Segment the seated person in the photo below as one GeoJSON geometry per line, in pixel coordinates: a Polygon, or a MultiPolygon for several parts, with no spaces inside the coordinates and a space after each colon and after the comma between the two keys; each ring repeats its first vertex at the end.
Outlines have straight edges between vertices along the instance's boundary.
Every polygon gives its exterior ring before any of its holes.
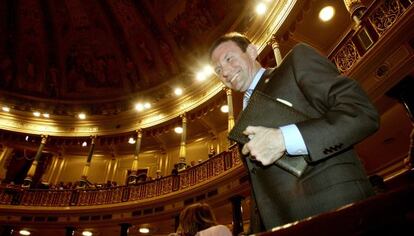
{"type": "Polygon", "coordinates": [[[186,207],[180,214],[180,226],[182,233],[182,235],[187,236],[231,236],[232,234],[226,226],[218,224],[216,220],[215,216],[211,208],[208,204],[204,203],[196,203],[186,207]]]}

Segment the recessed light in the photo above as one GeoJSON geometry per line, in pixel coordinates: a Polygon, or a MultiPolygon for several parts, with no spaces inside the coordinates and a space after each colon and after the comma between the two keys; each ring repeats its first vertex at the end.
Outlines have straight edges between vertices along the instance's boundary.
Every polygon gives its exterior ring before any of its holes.
{"type": "Polygon", "coordinates": [[[323,8],[322,8],[319,13],[319,18],[324,22],[326,22],[332,19],[335,13],[335,9],[331,6],[327,6],[323,8]]]}
{"type": "Polygon", "coordinates": [[[41,115],[45,118],[50,118],[50,117],[49,113],[44,113],[41,115]]]}
{"type": "Polygon", "coordinates": [[[145,234],[149,233],[150,232],[149,228],[144,227],[140,227],[142,228],[139,228],[139,232],[145,234]]]}
{"type": "Polygon", "coordinates": [[[227,113],[228,113],[229,109],[228,105],[223,105],[224,106],[221,106],[220,110],[222,111],[220,112],[227,113]]]}
{"type": "Polygon", "coordinates": [[[142,111],[144,109],[144,105],[142,103],[139,103],[135,104],[135,109],[138,111],[142,111]]]}
{"type": "Polygon", "coordinates": [[[79,113],[78,116],[78,118],[84,120],[82,119],[86,119],[86,114],[84,113],[79,113]]]}
{"type": "Polygon", "coordinates": [[[147,102],[144,104],[144,108],[147,109],[151,108],[151,104],[148,102],[147,102]]]}
{"type": "Polygon", "coordinates": [[[86,147],[87,146],[87,142],[85,141],[82,143],[82,147],[86,147]]]}
{"type": "Polygon", "coordinates": [[[128,141],[129,144],[135,144],[135,142],[136,142],[134,138],[130,137],[128,141]]]}
{"type": "Polygon", "coordinates": [[[267,8],[265,4],[264,3],[260,3],[256,6],[256,10],[255,8],[257,14],[260,15],[262,15],[266,12],[267,8]]]}
{"type": "Polygon", "coordinates": [[[174,91],[175,95],[179,96],[182,95],[183,91],[181,88],[176,88],[174,91]]]}
{"type": "Polygon", "coordinates": [[[204,65],[203,72],[206,76],[209,76],[213,74],[214,72],[213,67],[210,65],[206,65],[205,67],[204,65]]]}
{"type": "Polygon", "coordinates": [[[183,128],[181,127],[175,127],[174,130],[177,134],[181,134],[183,132],[183,128]]]}
{"type": "Polygon", "coordinates": [[[10,110],[10,108],[6,106],[3,106],[2,109],[4,112],[9,112],[10,110]]]}
{"type": "Polygon", "coordinates": [[[83,231],[82,234],[84,236],[91,236],[94,234],[92,232],[88,231],[83,231]]]}
{"type": "Polygon", "coordinates": [[[30,231],[26,230],[20,230],[19,233],[21,235],[30,235],[31,234],[30,231]]]}
{"type": "Polygon", "coordinates": [[[206,76],[204,72],[198,72],[196,75],[196,79],[199,81],[204,81],[206,78],[206,76]]]}

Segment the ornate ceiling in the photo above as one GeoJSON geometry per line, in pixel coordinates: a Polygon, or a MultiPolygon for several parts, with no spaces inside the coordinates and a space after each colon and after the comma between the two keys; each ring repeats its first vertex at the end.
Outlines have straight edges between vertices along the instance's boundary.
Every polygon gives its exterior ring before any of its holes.
{"type": "MultiPolygon", "coordinates": [[[[151,137],[163,133],[180,123],[180,115],[186,112],[190,121],[201,120],[188,130],[204,133],[215,134],[226,127],[226,115],[210,114],[226,102],[226,96],[218,80],[211,78],[204,81],[196,81],[196,74],[208,63],[207,50],[212,41],[225,32],[234,31],[245,32],[263,48],[270,37],[285,22],[293,22],[302,5],[311,1],[268,1],[268,15],[258,17],[254,11],[254,4],[248,1],[231,0],[221,1],[214,0],[192,1],[159,0],[131,1],[43,1],[31,0],[19,2],[8,0],[0,2],[0,105],[10,107],[10,112],[0,111],[0,126],[3,136],[8,136],[7,131],[22,132],[21,136],[46,134],[57,137],[82,137],[112,135],[122,140],[133,134],[136,129],[143,128],[151,137]],[[136,102],[150,103],[152,108],[138,113],[134,108],[136,102]],[[185,93],[179,97],[173,94],[176,87],[182,87],[185,93]],[[47,113],[50,117],[35,117],[32,112],[47,113]],[[76,118],[81,111],[88,117],[84,121],[76,118]],[[287,13],[294,8],[292,15],[287,13]]],[[[238,94],[234,94],[235,106],[236,114],[239,107],[238,94]]],[[[71,143],[73,141],[61,140],[56,143],[71,143]]],[[[166,140],[157,143],[170,143],[166,140]]]]}
{"type": "MultiPolygon", "coordinates": [[[[319,0],[296,1],[292,0],[276,1],[266,1],[270,6],[265,16],[257,16],[254,12],[254,1],[240,0],[206,0],[194,1],[156,0],[126,1],[83,1],[79,0],[51,1],[26,0],[22,1],[6,0],[0,2],[0,106],[8,105],[12,109],[8,113],[0,110],[0,138],[14,145],[29,133],[37,135],[44,133],[50,134],[49,143],[53,146],[78,146],[79,141],[88,140],[91,135],[98,135],[97,143],[104,147],[114,144],[128,145],[127,141],[138,127],[144,129],[143,150],[154,150],[154,147],[178,146],[181,138],[169,130],[180,123],[180,114],[186,111],[189,119],[187,139],[192,141],[202,136],[210,138],[227,128],[227,115],[216,109],[227,102],[221,85],[214,77],[202,82],[194,80],[196,73],[205,65],[207,48],[216,37],[228,31],[244,31],[261,47],[262,53],[259,58],[264,65],[274,66],[274,57],[270,46],[266,44],[275,32],[283,55],[298,41],[306,42],[328,56],[354,24],[342,0],[329,1],[336,9],[335,17],[328,23],[321,23],[317,18],[319,11],[327,2],[319,0]],[[143,112],[137,112],[134,108],[135,102],[151,102],[152,108],[143,112]],[[177,85],[184,88],[184,96],[176,97],[173,90],[177,85]],[[34,117],[32,111],[48,112],[51,118],[34,117]],[[78,112],[86,112],[87,119],[79,121],[76,117],[78,112]]],[[[406,134],[395,133],[390,129],[376,135],[373,144],[368,147],[382,146],[385,140],[398,140],[406,134]]],[[[387,57],[385,53],[356,76],[366,81],[377,81],[373,73],[366,71],[375,71],[381,60],[387,57]]],[[[396,101],[389,102],[382,94],[375,102],[382,114],[392,113],[390,107],[396,106],[396,101]]],[[[240,107],[240,94],[235,93],[233,99],[236,114],[240,107]]],[[[371,149],[367,148],[360,156],[374,156],[371,149]]],[[[390,121],[403,116],[403,109],[398,109],[399,117],[390,116],[390,121]]],[[[363,0],[364,5],[369,6],[375,1],[363,0]]],[[[399,81],[402,76],[396,76],[389,81],[399,81]]],[[[394,45],[402,44],[396,37],[394,45]]],[[[39,145],[35,140],[33,150],[39,145]]],[[[38,136],[30,139],[38,140],[38,136]]]]}
{"type": "Polygon", "coordinates": [[[31,112],[37,110],[48,113],[52,116],[73,116],[79,112],[85,112],[89,115],[114,115],[130,110],[136,101],[143,100],[153,104],[165,100],[173,99],[173,90],[175,86],[190,87],[194,82],[195,74],[206,61],[205,54],[209,44],[218,36],[242,22],[241,14],[248,5],[245,0],[232,0],[220,1],[214,0],[192,1],[159,0],[131,1],[82,1],[78,0],[60,1],[43,1],[31,0],[19,2],[9,0],[0,2],[0,103],[9,104],[16,110],[31,112]]]}

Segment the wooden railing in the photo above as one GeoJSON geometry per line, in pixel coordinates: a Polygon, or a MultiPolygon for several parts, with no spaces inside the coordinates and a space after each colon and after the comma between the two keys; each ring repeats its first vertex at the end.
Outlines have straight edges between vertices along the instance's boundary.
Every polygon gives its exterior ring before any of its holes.
{"type": "MultiPolygon", "coordinates": [[[[323,236],[329,236],[333,235],[338,236],[363,235],[412,235],[412,227],[414,224],[414,185],[410,184],[393,190],[389,192],[380,194],[365,200],[348,205],[333,211],[328,212],[299,221],[288,224],[272,229],[272,231],[258,234],[260,236],[291,236],[289,235],[302,236],[314,235],[323,236]]],[[[414,177],[411,172],[410,180],[412,181],[414,177]]]]}
{"type": "Polygon", "coordinates": [[[237,147],[233,146],[230,150],[221,153],[195,166],[182,171],[176,176],[171,175],[158,179],[127,186],[122,186],[103,189],[86,189],[64,190],[24,189],[20,187],[0,187],[0,204],[5,205],[39,206],[52,207],[79,206],[85,206],[109,204],[114,204],[124,202],[150,199],[181,191],[185,191],[196,185],[202,184],[210,180],[217,178],[241,165],[239,154],[237,147]]]}
{"type": "Polygon", "coordinates": [[[333,61],[341,72],[346,74],[363,58],[364,54],[378,42],[405,14],[409,14],[409,10],[413,7],[413,1],[405,0],[385,0],[381,1],[374,1],[372,5],[368,8],[362,17],[359,27],[351,29],[348,32],[338,45],[332,52],[328,58],[333,61]]]}

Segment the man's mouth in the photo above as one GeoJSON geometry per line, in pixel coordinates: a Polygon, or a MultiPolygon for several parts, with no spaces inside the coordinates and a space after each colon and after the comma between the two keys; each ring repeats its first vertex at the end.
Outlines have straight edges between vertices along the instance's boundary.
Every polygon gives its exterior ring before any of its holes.
{"type": "Polygon", "coordinates": [[[230,81],[231,84],[233,84],[233,83],[238,77],[238,73],[234,74],[230,81]]]}

